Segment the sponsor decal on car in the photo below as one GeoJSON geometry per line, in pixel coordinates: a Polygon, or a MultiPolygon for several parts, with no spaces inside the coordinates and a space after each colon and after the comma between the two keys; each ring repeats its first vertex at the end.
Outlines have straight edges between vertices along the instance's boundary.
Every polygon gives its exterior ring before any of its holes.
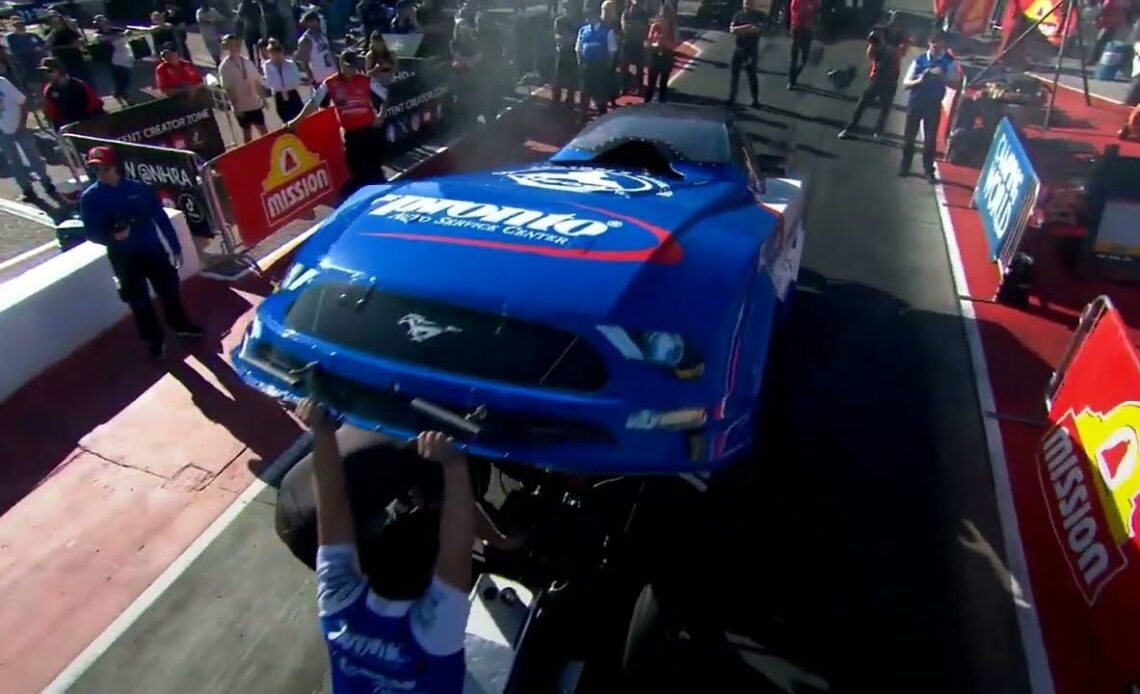
{"type": "Polygon", "coordinates": [[[651,194],[661,197],[670,197],[673,193],[668,183],[656,178],[644,175],[604,169],[571,167],[570,166],[534,168],[520,171],[507,171],[496,174],[505,177],[520,185],[559,192],[582,193],[603,193],[620,195],[651,194]]]}
{"type": "Polygon", "coordinates": [[[1140,403],[1129,401],[1120,404],[1105,413],[1086,408],[1076,413],[1070,410],[1043,439],[1040,450],[1038,475],[1048,503],[1050,518],[1076,582],[1090,606],[1106,585],[1127,566],[1127,560],[1123,549],[1136,535],[1138,501],[1140,497],[1140,469],[1138,463],[1140,420],[1140,403]]]}
{"type": "Polygon", "coordinates": [[[271,225],[286,219],[297,209],[306,207],[315,200],[333,192],[333,178],[328,164],[305,146],[301,139],[293,135],[282,135],[275,142],[271,151],[269,174],[263,182],[261,199],[267,219],[271,225]]]}
{"type": "Polygon", "coordinates": [[[569,205],[582,211],[555,212],[483,202],[430,196],[391,193],[374,200],[367,215],[413,227],[422,225],[432,227],[431,231],[365,231],[362,235],[474,246],[555,256],[585,258],[590,260],[677,262],[681,259],[681,249],[667,230],[635,218],[584,205],[569,205]]]}

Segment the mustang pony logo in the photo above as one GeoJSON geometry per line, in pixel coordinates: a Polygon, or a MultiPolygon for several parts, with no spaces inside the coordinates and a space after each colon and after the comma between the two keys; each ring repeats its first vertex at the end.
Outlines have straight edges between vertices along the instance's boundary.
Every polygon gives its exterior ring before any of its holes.
{"type": "Polygon", "coordinates": [[[1079,587],[1090,605],[1095,602],[1100,592],[1128,563],[1122,548],[1134,541],[1140,524],[1140,466],[1137,461],[1140,456],[1140,402],[1124,402],[1103,413],[1086,408],[1075,414],[1071,409],[1045,437],[1041,445],[1042,464],[1038,466],[1039,477],[1049,503],[1051,521],[1079,587]]]}
{"type": "Polygon", "coordinates": [[[502,174],[520,185],[562,192],[591,193],[606,193],[623,195],[645,193],[654,193],[659,196],[667,197],[673,195],[668,183],[652,177],[636,174],[603,169],[554,167],[507,172],[502,174]]]}
{"type": "Polygon", "coordinates": [[[442,326],[419,314],[408,314],[399,319],[398,324],[407,328],[409,338],[414,342],[423,342],[445,333],[461,333],[462,329],[453,325],[442,326]]]}

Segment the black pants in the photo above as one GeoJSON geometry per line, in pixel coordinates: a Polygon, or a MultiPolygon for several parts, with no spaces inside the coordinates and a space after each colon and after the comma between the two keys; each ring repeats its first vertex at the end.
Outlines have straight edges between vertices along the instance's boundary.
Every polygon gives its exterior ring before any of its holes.
{"type": "Polygon", "coordinates": [[[921,122],[924,131],[923,160],[924,173],[933,174],[936,151],[937,134],[942,114],[941,101],[934,101],[930,103],[912,102],[908,107],[904,132],[904,138],[901,169],[908,171],[912,165],[916,136],[921,122]]]}
{"type": "Polygon", "coordinates": [[[613,63],[606,59],[595,62],[580,65],[582,84],[581,110],[584,115],[588,112],[591,99],[596,104],[599,114],[606,114],[613,83],[613,63]]]}
{"type": "Polygon", "coordinates": [[[257,45],[262,38],[260,31],[256,32],[249,32],[244,35],[244,42],[247,48],[251,61],[256,65],[262,64],[258,52],[257,45]]]}
{"type": "Polygon", "coordinates": [[[568,102],[573,102],[580,83],[578,60],[573,47],[559,49],[556,55],[555,75],[552,87],[552,102],[557,103],[562,103],[564,91],[568,102]]]}
{"type": "Polygon", "coordinates": [[[113,95],[118,98],[124,100],[129,99],[129,89],[132,78],[132,68],[113,64],[109,66],[113,84],[113,95]]]}
{"type": "Polygon", "coordinates": [[[1084,61],[1086,65],[1091,65],[1099,61],[1101,55],[1107,46],[1113,39],[1116,30],[1110,26],[1099,29],[1090,53],[1086,56],[1084,61]]]}
{"type": "Polygon", "coordinates": [[[140,338],[151,344],[161,344],[163,340],[163,331],[155,311],[148,286],[153,287],[162,306],[164,315],[171,328],[177,330],[191,325],[180,298],[178,273],[163,250],[132,252],[109,249],[108,256],[119,285],[119,296],[131,309],[140,338]]]}
{"type": "Polygon", "coordinates": [[[788,10],[788,0],[772,0],[766,20],[766,27],[770,29],[774,28],[778,18],[783,12],[782,23],[786,25],[790,17],[790,13],[788,10]]]}
{"type": "Polygon", "coordinates": [[[646,63],[646,49],[642,43],[626,41],[622,48],[622,57],[620,70],[623,83],[621,88],[628,89],[635,86],[640,91],[644,82],[646,63]],[[631,66],[634,70],[631,77],[631,66]]]}
{"type": "Polygon", "coordinates": [[[791,39],[791,51],[788,72],[789,83],[795,84],[800,73],[807,63],[813,38],[812,29],[803,27],[792,28],[791,39]]]}
{"type": "Polygon", "coordinates": [[[285,93],[275,92],[274,99],[276,110],[280,119],[286,124],[295,117],[303,110],[304,104],[299,94],[296,90],[291,90],[285,93]]]}
{"type": "Polygon", "coordinates": [[[666,102],[668,94],[668,83],[674,60],[674,51],[666,51],[654,50],[650,57],[648,69],[648,81],[645,91],[645,102],[651,102],[656,92],[659,93],[659,99],[662,103],[666,102]]]}
{"type": "Polygon", "coordinates": [[[351,177],[346,192],[346,196],[362,187],[385,182],[386,178],[383,169],[385,147],[386,143],[382,129],[377,127],[368,127],[344,132],[344,138],[347,166],[351,177]]]}
{"type": "Polygon", "coordinates": [[[749,86],[753,102],[758,100],[758,81],[757,72],[758,50],[754,49],[743,49],[737,48],[733,54],[731,62],[730,87],[729,102],[735,102],[737,96],[741,71],[746,71],[749,86]]]}
{"type": "Polygon", "coordinates": [[[890,77],[883,78],[877,77],[871,79],[856,105],[846,129],[856,129],[864,112],[871,104],[878,104],[879,110],[874,132],[881,133],[884,129],[886,121],[892,107],[897,87],[897,80],[890,77]]]}

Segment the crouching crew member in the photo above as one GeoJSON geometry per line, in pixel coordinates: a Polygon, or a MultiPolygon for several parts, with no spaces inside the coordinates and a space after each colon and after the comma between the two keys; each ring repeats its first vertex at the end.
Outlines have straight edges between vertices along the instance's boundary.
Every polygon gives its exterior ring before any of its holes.
{"type": "Polygon", "coordinates": [[[349,195],[361,187],[385,182],[383,152],[385,143],[382,127],[382,110],[386,94],[385,88],[361,72],[361,59],[355,50],[346,50],[341,54],[337,73],[326,78],[314,91],[301,113],[287,124],[288,129],[295,128],[299,121],[319,109],[331,105],[335,108],[343,133],[347,164],[351,177],[345,195],[349,195]]]}

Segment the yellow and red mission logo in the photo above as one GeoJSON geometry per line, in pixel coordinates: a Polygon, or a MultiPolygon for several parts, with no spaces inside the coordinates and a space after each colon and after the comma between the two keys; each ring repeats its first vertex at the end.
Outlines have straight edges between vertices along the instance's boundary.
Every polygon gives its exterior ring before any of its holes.
{"type": "Polygon", "coordinates": [[[271,225],[289,220],[294,215],[307,211],[334,191],[330,167],[317,154],[309,150],[296,135],[286,134],[278,137],[271,150],[269,174],[263,182],[261,199],[267,220],[271,225]]]}
{"type": "Polygon", "coordinates": [[[1086,408],[1077,413],[1068,411],[1042,441],[1038,471],[1053,525],[1077,584],[1089,605],[1093,604],[1105,586],[1127,566],[1125,547],[1135,541],[1140,519],[1137,509],[1140,498],[1140,469],[1137,462],[1140,449],[1140,402],[1127,401],[1103,413],[1086,408]]]}

